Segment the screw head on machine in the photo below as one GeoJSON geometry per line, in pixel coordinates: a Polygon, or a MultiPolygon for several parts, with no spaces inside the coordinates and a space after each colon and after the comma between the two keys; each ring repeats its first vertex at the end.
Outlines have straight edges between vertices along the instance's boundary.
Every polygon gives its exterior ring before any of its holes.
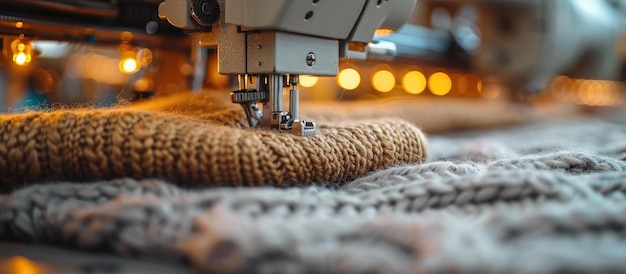
{"type": "Polygon", "coordinates": [[[316,61],[316,57],[314,53],[313,52],[309,52],[306,57],[306,62],[308,66],[312,66],[314,65],[316,61]]]}

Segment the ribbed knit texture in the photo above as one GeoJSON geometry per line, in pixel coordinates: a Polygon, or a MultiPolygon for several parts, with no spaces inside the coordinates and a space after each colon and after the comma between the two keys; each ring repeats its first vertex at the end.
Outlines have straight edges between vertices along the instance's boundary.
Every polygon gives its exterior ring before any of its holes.
{"type": "MultiPolygon", "coordinates": [[[[89,181],[124,177],[139,178],[159,178],[189,186],[240,186],[325,183],[337,183],[358,177],[386,166],[402,163],[423,162],[427,156],[425,138],[419,129],[407,122],[392,119],[360,122],[345,124],[338,123],[320,130],[316,136],[303,137],[267,130],[251,130],[219,125],[179,115],[128,110],[65,110],[46,113],[32,113],[0,116],[0,186],[5,189],[22,184],[49,180],[89,181]]],[[[239,125],[245,122],[233,111],[215,113],[215,119],[239,125]]]]}
{"type": "MultiPolygon", "coordinates": [[[[190,190],[159,179],[116,179],[92,183],[56,183],[32,185],[0,197],[0,237],[41,242],[89,250],[105,250],[119,254],[175,263],[186,261],[199,271],[210,273],[626,273],[626,128],[624,114],[619,114],[611,121],[603,119],[580,119],[570,122],[535,124],[488,131],[461,132],[430,136],[429,157],[425,163],[395,164],[341,184],[325,184],[295,187],[215,188],[190,190]]],[[[343,135],[337,128],[363,125],[396,126],[404,124],[396,119],[358,124],[353,122],[327,129],[319,138],[343,135]]],[[[202,124],[216,117],[198,111],[189,122],[202,124]]],[[[259,138],[250,136],[270,134],[230,128],[229,132],[246,136],[245,140],[259,138]]],[[[22,140],[24,149],[11,151],[6,154],[28,159],[29,154],[20,152],[30,145],[22,140]]],[[[30,130],[20,129],[26,140],[30,130]]],[[[122,164],[125,170],[132,170],[132,165],[122,164]]],[[[372,110],[390,113],[397,110],[372,110]]],[[[17,164],[25,173],[30,170],[17,164]]],[[[367,158],[383,154],[370,153],[367,158]]],[[[70,143],[85,142],[78,138],[70,143]]],[[[356,163],[341,162],[349,166],[356,163]]]]}

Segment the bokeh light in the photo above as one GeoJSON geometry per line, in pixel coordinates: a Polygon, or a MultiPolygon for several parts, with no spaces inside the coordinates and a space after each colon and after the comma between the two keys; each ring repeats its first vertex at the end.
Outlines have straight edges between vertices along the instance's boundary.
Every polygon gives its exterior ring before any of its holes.
{"type": "Polygon", "coordinates": [[[137,52],[136,59],[141,66],[143,68],[147,67],[152,63],[153,59],[153,54],[151,50],[147,48],[142,48],[137,52]]]}
{"type": "Polygon", "coordinates": [[[11,47],[13,54],[12,58],[14,63],[20,66],[22,66],[30,63],[32,59],[33,46],[31,42],[24,42],[18,38],[11,43],[11,47]]]}
{"type": "Polygon", "coordinates": [[[427,83],[426,77],[422,73],[418,71],[410,71],[403,76],[402,83],[403,89],[410,94],[420,94],[425,90],[427,83]]]}
{"type": "Polygon", "coordinates": [[[622,92],[624,89],[623,84],[617,81],[590,79],[580,79],[572,78],[562,75],[554,78],[550,85],[550,92],[556,100],[591,106],[611,106],[623,104],[623,99],[622,92]]]}
{"type": "Polygon", "coordinates": [[[340,87],[346,90],[353,90],[357,88],[360,84],[361,80],[360,74],[355,69],[351,68],[347,68],[342,70],[341,70],[338,75],[337,80],[340,87]]]}
{"type": "Polygon", "coordinates": [[[120,61],[120,70],[124,73],[131,74],[137,71],[139,67],[139,65],[136,59],[132,58],[125,58],[120,61]]]}
{"type": "Polygon", "coordinates": [[[47,273],[43,267],[41,267],[34,262],[24,257],[20,256],[14,256],[7,261],[9,262],[5,262],[5,269],[9,269],[9,273],[37,274],[47,273]]]}
{"type": "Polygon", "coordinates": [[[372,84],[375,90],[376,90],[383,93],[391,91],[395,86],[396,82],[394,75],[390,71],[386,70],[380,70],[375,73],[372,78],[372,84]]]}
{"type": "Polygon", "coordinates": [[[429,89],[431,93],[438,96],[442,96],[446,95],[450,92],[452,84],[450,77],[445,73],[441,72],[436,72],[429,77],[428,84],[429,89]]]}
{"type": "Polygon", "coordinates": [[[299,77],[299,84],[304,87],[311,87],[315,86],[318,82],[320,77],[308,75],[302,75],[300,76],[299,77]]]}
{"type": "Polygon", "coordinates": [[[20,52],[16,54],[14,58],[14,62],[18,65],[22,65],[26,64],[27,58],[26,54],[24,52],[20,52]]]}

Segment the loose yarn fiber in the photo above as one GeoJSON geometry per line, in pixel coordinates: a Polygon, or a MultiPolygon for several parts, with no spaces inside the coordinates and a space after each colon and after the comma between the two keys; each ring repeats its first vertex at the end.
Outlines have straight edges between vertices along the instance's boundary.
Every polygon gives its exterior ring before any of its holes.
{"type": "MultiPolygon", "coordinates": [[[[313,183],[334,183],[350,180],[386,166],[402,163],[411,163],[424,161],[426,157],[426,139],[419,129],[407,122],[392,119],[333,125],[320,130],[316,136],[306,138],[268,130],[254,130],[223,126],[184,116],[167,113],[143,112],[131,110],[70,110],[45,113],[38,112],[0,116],[0,184],[4,189],[41,181],[88,181],[126,177],[135,178],[159,178],[189,186],[243,186],[292,184],[305,185],[313,183]]],[[[240,121],[227,116],[231,111],[224,114],[218,113],[214,116],[235,123],[240,121]]]]}

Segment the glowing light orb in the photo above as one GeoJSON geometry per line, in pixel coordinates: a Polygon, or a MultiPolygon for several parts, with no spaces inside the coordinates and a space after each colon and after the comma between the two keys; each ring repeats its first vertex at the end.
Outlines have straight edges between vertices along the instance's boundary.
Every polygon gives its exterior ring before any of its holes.
{"type": "Polygon", "coordinates": [[[28,59],[27,55],[23,52],[18,52],[14,57],[14,62],[18,65],[22,65],[26,64],[28,59]]]}
{"type": "Polygon", "coordinates": [[[432,94],[439,96],[443,96],[447,95],[450,91],[452,86],[452,83],[450,77],[446,74],[442,72],[436,72],[429,77],[428,86],[432,94]]]}
{"type": "Polygon", "coordinates": [[[377,91],[385,93],[390,91],[395,87],[396,81],[394,76],[390,71],[386,70],[380,70],[373,75],[372,80],[372,84],[373,86],[377,91]]]}
{"type": "Polygon", "coordinates": [[[340,87],[346,90],[353,90],[357,88],[360,84],[361,80],[360,74],[355,69],[349,68],[348,68],[341,70],[337,77],[337,80],[340,87]]]}
{"type": "Polygon", "coordinates": [[[133,58],[126,58],[120,61],[120,69],[123,73],[127,73],[128,74],[136,72],[138,70],[139,66],[138,61],[133,58]]]}
{"type": "Polygon", "coordinates": [[[410,94],[420,94],[425,90],[427,83],[426,77],[422,73],[418,71],[410,71],[403,76],[402,83],[403,89],[410,94]]]}
{"type": "Polygon", "coordinates": [[[315,86],[318,82],[320,77],[308,75],[302,75],[300,76],[299,77],[299,84],[304,87],[311,87],[315,86]]]}

